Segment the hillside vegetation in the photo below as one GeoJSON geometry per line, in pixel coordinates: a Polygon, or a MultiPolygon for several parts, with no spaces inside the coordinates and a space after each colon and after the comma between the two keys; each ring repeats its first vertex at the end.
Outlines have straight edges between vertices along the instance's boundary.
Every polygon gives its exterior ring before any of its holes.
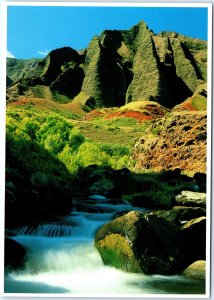
{"type": "MultiPolygon", "coordinates": [[[[69,176],[77,174],[80,169],[92,164],[110,166],[116,169],[121,168],[126,166],[130,152],[130,147],[111,139],[107,140],[103,140],[96,137],[90,139],[84,136],[78,128],[82,127],[76,121],[74,122],[70,119],[63,117],[57,113],[43,111],[33,108],[16,106],[7,108],[7,160],[8,166],[6,175],[11,176],[21,172],[20,176],[24,176],[36,171],[47,173],[54,178],[59,176],[60,180],[69,175],[69,176]],[[60,168],[60,164],[55,164],[55,159],[63,164],[66,168],[68,172],[66,176],[60,168]],[[49,153],[49,160],[45,160],[45,151],[49,153]]],[[[101,132],[99,137],[103,136],[101,132]]]]}
{"type": "MultiPolygon", "coordinates": [[[[45,168],[53,173],[58,164],[50,167],[52,157],[64,165],[68,172],[66,176],[73,176],[83,168],[95,164],[115,168],[134,167],[139,172],[151,170],[173,169],[177,167],[191,172],[205,170],[206,154],[206,141],[205,137],[197,142],[198,135],[204,134],[206,123],[205,118],[201,128],[194,129],[193,122],[200,122],[201,110],[206,116],[207,98],[206,76],[207,60],[207,42],[191,38],[172,32],[162,32],[156,36],[142,20],[129,30],[106,30],[100,35],[93,38],[86,49],[80,52],[68,47],[53,50],[43,59],[19,60],[11,58],[7,60],[7,146],[12,156],[7,156],[7,163],[12,166],[14,162],[20,161],[20,165],[30,172],[35,168],[41,171],[45,168]],[[190,147],[194,147],[194,152],[186,154],[186,148],[180,144],[174,145],[175,141],[172,130],[181,142],[192,143],[190,147]],[[50,159],[43,163],[43,158],[39,159],[40,153],[39,149],[46,151],[50,154],[50,159]],[[186,137],[186,132],[181,130],[182,122],[191,127],[190,136],[186,137]],[[180,115],[181,121],[173,123],[173,128],[166,124],[173,119],[176,114],[180,115]],[[30,151],[31,147],[38,147],[38,158],[35,150],[30,151]],[[176,153],[180,153],[177,160],[171,157],[176,153]],[[197,151],[199,146],[203,149],[199,157],[197,151]],[[30,159],[31,154],[36,157],[36,167],[34,160],[30,159]],[[160,141],[150,143],[151,138],[160,141]]],[[[18,172],[19,166],[15,163],[18,172]]]]}

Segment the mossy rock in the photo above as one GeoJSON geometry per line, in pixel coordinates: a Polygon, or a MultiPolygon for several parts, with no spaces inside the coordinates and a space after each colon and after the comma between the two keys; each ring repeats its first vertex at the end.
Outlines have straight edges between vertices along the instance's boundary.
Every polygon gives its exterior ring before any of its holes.
{"type": "Polygon", "coordinates": [[[121,269],[125,271],[139,273],[137,272],[141,272],[141,270],[137,260],[136,259],[130,245],[127,242],[126,238],[118,234],[111,234],[109,235],[108,235],[103,239],[96,242],[95,245],[98,250],[99,251],[104,263],[107,265],[112,265],[116,268],[121,269]]]}
{"type": "Polygon", "coordinates": [[[200,260],[193,263],[185,269],[181,274],[189,278],[196,279],[206,279],[206,261],[202,260],[200,260]]]}
{"type": "Polygon", "coordinates": [[[181,271],[183,267],[182,262],[182,256],[180,252],[179,235],[177,227],[165,220],[153,214],[144,214],[136,211],[132,211],[107,223],[96,233],[95,242],[95,246],[100,253],[105,264],[130,272],[141,272],[149,274],[174,274],[181,271]]]}

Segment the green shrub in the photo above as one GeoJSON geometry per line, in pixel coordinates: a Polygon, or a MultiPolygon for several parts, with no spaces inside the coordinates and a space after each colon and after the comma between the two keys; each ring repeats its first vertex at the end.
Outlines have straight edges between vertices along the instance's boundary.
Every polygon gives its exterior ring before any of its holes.
{"type": "MultiPolygon", "coordinates": [[[[17,137],[25,141],[28,141],[30,145],[38,146],[47,151],[51,155],[61,161],[70,173],[71,174],[77,174],[80,169],[88,166],[94,164],[105,166],[110,166],[116,169],[126,167],[128,163],[128,159],[130,152],[129,148],[123,145],[109,144],[98,142],[93,142],[86,139],[72,124],[69,120],[56,113],[40,111],[34,108],[29,110],[21,107],[17,108],[13,108],[9,107],[7,113],[7,133],[12,137],[17,137]]],[[[17,155],[22,156],[30,149],[24,144],[22,146],[22,150],[17,149],[17,155]]],[[[31,159],[29,158],[30,152],[28,158],[34,164],[37,158],[31,159]]],[[[15,148],[21,146],[18,142],[15,148]]],[[[32,153],[32,156],[36,156],[36,153],[32,153]]],[[[24,157],[23,157],[22,161],[26,161],[24,157]]],[[[12,144],[8,144],[9,148],[12,144]]]]}

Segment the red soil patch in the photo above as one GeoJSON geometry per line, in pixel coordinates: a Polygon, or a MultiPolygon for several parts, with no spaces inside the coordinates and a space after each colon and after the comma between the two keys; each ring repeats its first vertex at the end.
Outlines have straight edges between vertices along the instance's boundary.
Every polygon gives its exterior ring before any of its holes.
{"type": "Polygon", "coordinates": [[[23,98],[16,101],[12,102],[9,102],[9,105],[12,106],[16,106],[25,105],[27,103],[31,103],[31,99],[25,98],[23,98]]]}
{"type": "Polygon", "coordinates": [[[107,119],[111,119],[117,117],[136,118],[134,119],[136,119],[140,121],[147,121],[153,119],[151,116],[147,115],[146,115],[143,113],[142,113],[135,111],[122,111],[120,112],[116,112],[109,115],[104,118],[107,119]]]}
{"type": "Polygon", "coordinates": [[[183,108],[190,111],[195,111],[195,109],[190,101],[182,103],[182,108],[183,108]]]}
{"type": "Polygon", "coordinates": [[[85,115],[84,119],[83,120],[91,121],[92,120],[97,117],[101,117],[106,113],[99,111],[101,110],[95,109],[85,115]]]}
{"type": "Polygon", "coordinates": [[[184,102],[176,106],[175,107],[173,110],[180,111],[196,111],[195,107],[192,104],[192,99],[191,97],[189,98],[184,102]]]}

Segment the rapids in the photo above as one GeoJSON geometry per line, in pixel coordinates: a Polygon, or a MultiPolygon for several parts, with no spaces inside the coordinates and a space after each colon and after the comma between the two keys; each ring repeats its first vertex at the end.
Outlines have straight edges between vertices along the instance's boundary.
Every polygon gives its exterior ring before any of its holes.
{"type": "Polygon", "coordinates": [[[200,281],[185,278],[181,276],[173,276],[149,275],[131,273],[127,273],[108,266],[104,265],[98,252],[93,246],[95,233],[102,225],[121,213],[133,210],[147,211],[145,209],[133,207],[125,201],[120,200],[114,205],[112,200],[97,196],[87,199],[80,199],[76,201],[76,208],[69,216],[62,218],[60,222],[49,224],[39,224],[31,226],[25,226],[14,230],[15,236],[11,237],[25,247],[28,251],[27,258],[24,268],[19,270],[5,272],[5,293],[16,293],[65,294],[89,296],[96,295],[134,295],[165,294],[204,294],[204,283],[200,281]]]}

